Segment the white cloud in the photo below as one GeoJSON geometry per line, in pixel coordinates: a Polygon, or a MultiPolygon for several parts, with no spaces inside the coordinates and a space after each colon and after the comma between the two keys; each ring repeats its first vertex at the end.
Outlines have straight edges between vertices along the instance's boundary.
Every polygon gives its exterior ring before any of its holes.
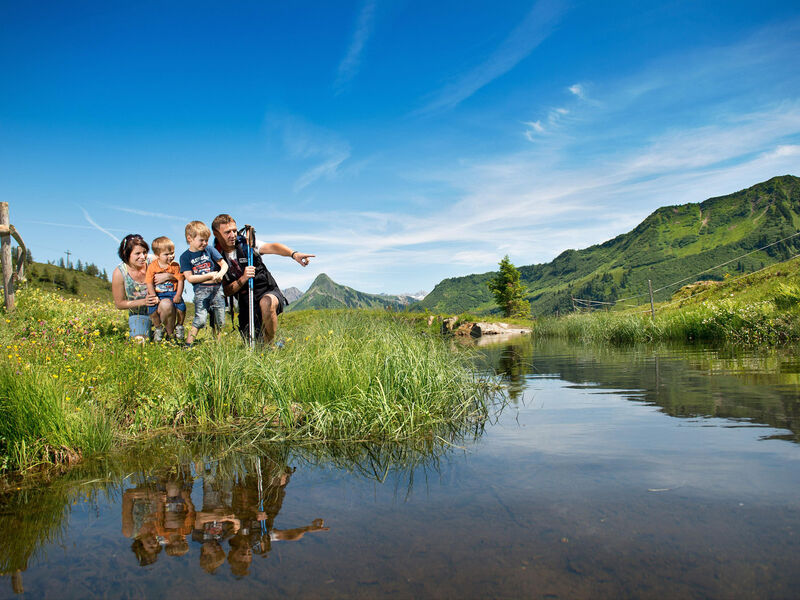
{"type": "MultiPolygon", "coordinates": [[[[97,230],[97,226],[85,225],[81,225],[61,223],[46,221],[32,220],[26,221],[32,224],[52,226],[60,228],[82,229],[97,230]]],[[[108,228],[104,231],[119,232],[125,231],[127,230],[112,228],[108,228]]]]}
{"type": "Polygon", "coordinates": [[[565,4],[559,0],[538,0],[524,19],[486,60],[459,78],[454,83],[443,88],[431,102],[419,112],[428,113],[453,108],[498,77],[508,72],[527,56],[549,36],[558,23],[565,11],[565,4]]]}
{"type": "Polygon", "coordinates": [[[532,121],[524,122],[522,123],[528,127],[524,132],[524,134],[529,141],[534,141],[537,134],[542,134],[545,130],[540,121],[532,121]]]}
{"type": "Polygon", "coordinates": [[[127,207],[113,206],[108,206],[115,210],[128,213],[152,218],[174,220],[186,222],[190,220],[185,217],[170,215],[157,212],[135,209],[127,207]]]}
{"type": "Polygon", "coordinates": [[[323,177],[331,177],[335,176],[339,167],[349,156],[349,152],[345,152],[331,157],[320,164],[310,169],[301,175],[296,181],[293,187],[295,193],[300,191],[313,183],[323,177]]]}
{"type": "Polygon", "coordinates": [[[585,99],[585,92],[584,87],[580,84],[577,83],[567,88],[569,92],[581,99],[585,99]]]}
{"type": "Polygon", "coordinates": [[[302,162],[314,161],[316,164],[304,170],[301,175],[297,177],[293,186],[293,190],[296,194],[321,178],[333,179],[341,173],[340,167],[351,157],[351,150],[349,144],[331,131],[310,124],[296,117],[268,116],[267,121],[268,128],[279,136],[285,149],[291,159],[302,162]]]}
{"type": "Polygon", "coordinates": [[[364,3],[359,14],[355,30],[347,52],[338,67],[336,80],[333,86],[338,92],[342,90],[343,86],[355,77],[360,66],[361,56],[368,40],[372,34],[374,26],[374,22],[375,4],[374,0],[367,0],[364,3]]]}

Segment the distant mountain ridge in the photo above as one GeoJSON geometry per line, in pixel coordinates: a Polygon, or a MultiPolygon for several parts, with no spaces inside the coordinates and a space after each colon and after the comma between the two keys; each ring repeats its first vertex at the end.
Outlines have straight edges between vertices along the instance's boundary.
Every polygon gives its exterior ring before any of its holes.
{"type": "MultiPolygon", "coordinates": [[[[794,234],[800,226],[800,178],[785,174],[735,193],[695,203],[659,208],[635,228],[604,243],[579,250],[567,250],[550,262],[519,267],[535,315],[543,315],[572,309],[572,297],[608,302],[621,298],[647,294],[648,279],[658,289],[794,234]]],[[[496,273],[491,272],[442,280],[421,302],[414,305],[410,310],[429,310],[442,313],[491,312],[497,309],[486,284],[496,273]]],[[[727,265],[726,270],[707,273],[698,278],[721,278],[725,273],[748,272],[787,258],[800,250],[800,236],[756,252],[727,265]]],[[[662,291],[656,300],[665,300],[677,287],[662,291]]]]}
{"type": "Polygon", "coordinates": [[[290,303],[296,302],[304,293],[298,288],[293,286],[282,290],[283,295],[288,301],[290,303]]]}
{"type": "Polygon", "coordinates": [[[407,297],[364,293],[335,282],[327,275],[323,273],[317,276],[313,283],[300,299],[289,305],[288,310],[320,309],[337,308],[375,308],[399,310],[406,308],[413,301],[407,297]]]}

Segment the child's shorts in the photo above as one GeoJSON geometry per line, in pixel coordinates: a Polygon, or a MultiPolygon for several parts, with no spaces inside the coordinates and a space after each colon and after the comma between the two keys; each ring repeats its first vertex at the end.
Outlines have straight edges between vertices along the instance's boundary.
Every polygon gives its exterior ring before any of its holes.
{"type": "Polygon", "coordinates": [[[191,325],[199,330],[205,326],[209,311],[212,315],[212,325],[220,329],[224,326],[225,318],[225,311],[226,307],[224,294],[221,285],[217,285],[207,286],[199,285],[194,288],[195,315],[191,325]]]}
{"type": "Polygon", "coordinates": [[[141,336],[149,339],[150,337],[151,322],[148,315],[138,314],[136,315],[130,315],[128,320],[129,322],[130,337],[132,338],[141,336]]]}
{"type": "MultiPolygon", "coordinates": [[[[156,294],[159,299],[171,299],[176,309],[176,310],[186,312],[186,306],[182,298],[179,303],[175,303],[174,298],[176,292],[164,292],[162,293],[158,293],[156,294]]],[[[149,315],[157,311],[158,305],[154,305],[152,306],[148,306],[148,315],[149,315]]]]}

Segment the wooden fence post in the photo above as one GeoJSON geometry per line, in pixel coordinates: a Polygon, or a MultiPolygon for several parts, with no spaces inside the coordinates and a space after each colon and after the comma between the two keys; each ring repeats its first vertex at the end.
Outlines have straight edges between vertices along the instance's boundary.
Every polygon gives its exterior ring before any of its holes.
{"type": "Polygon", "coordinates": [[[12,262],[11,253],[11,240],[10,229],[9,206],[7,202],[0,202],[0,265],[2,269],[2,277],[4,292],[5,307],[7,312],[13,311],[15,306],[15,300],[12,262]]]}
{"type": "Polygon", "coordinates": [[[648,280],[649,294],[650,298],[651,310],[651,317],[654,321],[655,316],[654,303],[652,284],[651,280],[648,280]]]}

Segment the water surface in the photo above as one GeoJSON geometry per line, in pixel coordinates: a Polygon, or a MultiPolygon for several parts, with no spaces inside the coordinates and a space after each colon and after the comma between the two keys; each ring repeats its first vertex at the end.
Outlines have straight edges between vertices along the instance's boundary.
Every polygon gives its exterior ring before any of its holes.
{"type": "Polygon", "coordinates": [[[796,598],[800,587],[800,401],[800,354],[788,350],[748,351],[658,347],[618,349],[520,341],[482,349],[478,368],[500,371],[510,388],[507,408],[478,436],[453,445],[432,443],[409,449],[362,447],[346,450],[270,447],[245,455],[212,444],[194,449],[190,458],[167,443],[121,462],[91,465],[45,488],[20,490],[3,499],[0,509],[0,566],[7,574],[0,583],[0,598],[237,598],[241,597],[622,598],[796,598]]]}

